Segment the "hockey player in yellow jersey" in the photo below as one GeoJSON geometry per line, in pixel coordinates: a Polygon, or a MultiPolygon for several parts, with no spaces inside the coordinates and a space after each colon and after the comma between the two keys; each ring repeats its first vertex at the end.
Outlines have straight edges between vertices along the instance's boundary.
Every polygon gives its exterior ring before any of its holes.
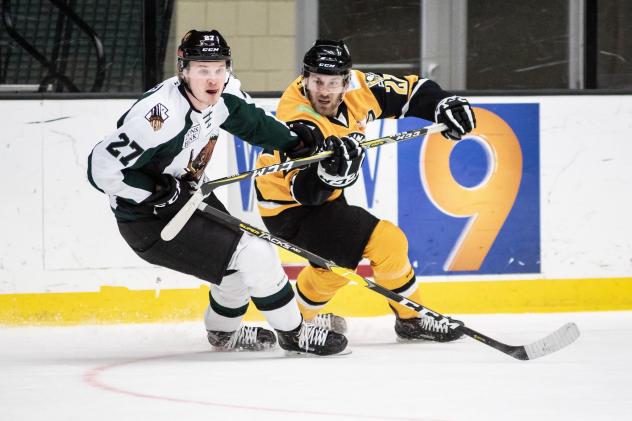
{"type": "MultiPolygon", "coordinates": [[[[413,116],[446,124],[448,128],[442,135],[453,140],[458,140],[475,127],[475,118],[468,101],[443,90],[435,82],[412,75],[401,78],[386,74],[364,73],[353,69],[349,51],[342,41],[318,40],[304,56],[302,75],[292,82],[282,95],[277,110],[277,117],[289,124],[296,131],[312,129],[322,140],[324,150],[333,150],[333,157],[302,169],[270,174],[256,179],[256,186],[259,211],[267,228],[274,234],[345,267],[356,268],[363,257],[369,260],[377,283],[414,301],[423,303],[423,292],[419,287],[408,254],[408,241],[403,231],[391,222],[378,219],[365,209],[347,204],[343,191],[357,180],[365,152],[358,144],[363,140],[366,124],[372,120],[413,116]]],[[[323,307],[348,281],[328,270],[308,265],[298,275],[296,284],[299,306],[305,320],[324,320],[323,315],[315,318],[323,307]]],[[[395,331],[399,340],[420,340],[450,341],[462,336],[461,332],[423,316],[404,306],[390,303],[395,315],[395,331]]],[[[257,162],[258,167],[270,165],[289,159],[282,152],[264,150],[257,162]]],[[[339,316],[327,315],[339,332],[344,331],[344,319],[339,316]]]]}

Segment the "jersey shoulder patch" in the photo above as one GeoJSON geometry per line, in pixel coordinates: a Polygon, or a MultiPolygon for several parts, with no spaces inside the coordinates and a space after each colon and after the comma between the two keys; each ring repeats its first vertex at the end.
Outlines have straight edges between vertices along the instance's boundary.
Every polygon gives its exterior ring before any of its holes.
{"type": "Polygon", "coordinates": [[[168,79],[143,94],[132,106],[124,116],[124,120],[135,118],[143,118],[151,125],[159,126],[158,131],[164,123],[170,116],[172,111],[176,108],[174,103],[178,96],[181,96],[176,84],[172,83],[172,79],[168,79]],[[153,123],[158,121],[162,119],[162,124],[153,123]]]}
{"type": "Polygon", "coordinates": [[[367,85],[368,88],[370,88],[377,85],[383,85],[384,80],[382,76],[374,73],[368,72],[369,73],[365,73],[365,81],[367,85]]]}
{"type": "Polygon", "coordinates": [[[128,127],[124,130],[132,130],[137,133],[152,139],[156,135],[161,139],[165,139],[172,138],[181,130],[185,123],[183,118],[190,108],[185,98],[183,98],[176,85],[170,78],[143,95],[119,120],[117,127],[128,127]]]}
{"type": "Polygon", "coordinates": [[[154,131],[158,131],[161,130],[165,122],[169,117],[169,110],[166,105],[159,102],[150,109],[145,115],[145,120],[147,120],[154,131]]]}

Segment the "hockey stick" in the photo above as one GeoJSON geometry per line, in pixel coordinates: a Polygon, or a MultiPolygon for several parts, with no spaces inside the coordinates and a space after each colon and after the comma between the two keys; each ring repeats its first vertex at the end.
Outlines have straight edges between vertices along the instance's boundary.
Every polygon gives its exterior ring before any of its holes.
{"type": "MultiPolygon", "coordinates": [[[[255,178],[275,172],[280,171],[289,171],[295,168],[303,167],[322,160],[331,156],[332,151],[326,151],[311,156],[268,166],[217,179],[204,183],[200,187],[191,197],[188,201],[173,217],[161,231],[161,238],[165,241],[170,241],[179,233],[198,207],[209,194],[217,187],[251,178],[255,178]]],[[[429,133],[441,132],[448,128],[443,124],[434,124],[429,126],[422,128],[399,133],[367,141],[361,142],[361,146],[366,149],[377,147],[385,144],[403,141],[419,137],[429,133]]]]}
{"type": "Polygon", "coordinates": [[[308,260],[313,263],[329,270],[347,279],[365,287],[397,303],[407,306],[421,315],[431,317],[440,322],[447,324],[450,328],[459,329],[466,335],[519,360],[532,360],[549,354],[568,346],[578,338],[580,333],[575,323],[568,323],[544,338],[527,345],[514,346],[505,344],[472,329],[464,325],[460,325],[452,321],[447,317],[381,286],[350,269],[338,266],[332,261],[326,259],[248,224],[205,203],[201,203],[199,209],[203,212],[213,216],[228,226],[235,227],[249,234],[263,239],[308,260]]]}

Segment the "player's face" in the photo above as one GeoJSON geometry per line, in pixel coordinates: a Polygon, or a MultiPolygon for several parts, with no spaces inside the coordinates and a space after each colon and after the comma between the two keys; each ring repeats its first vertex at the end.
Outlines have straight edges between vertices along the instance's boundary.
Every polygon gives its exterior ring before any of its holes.
{"type": "Polygon", "coordinates": [[[225,61],[211,62],[203,62],[191,61],[184,70],[183,74],[193,94],[194,98],[190,98],[196,107],[196,108],[203,109],[218,102],[223,91],[228,72],[225,61]]]}
{"type": "Polygon", "coordinates": [[[334,116],[340,103],[342,102],[342,98],[346,89],[346,82],[344,76],[340,75],[326,75],[311,73],[308,77],[304,79],[305,88],[312,107],[320,114],[326,116],[334,116]]]}

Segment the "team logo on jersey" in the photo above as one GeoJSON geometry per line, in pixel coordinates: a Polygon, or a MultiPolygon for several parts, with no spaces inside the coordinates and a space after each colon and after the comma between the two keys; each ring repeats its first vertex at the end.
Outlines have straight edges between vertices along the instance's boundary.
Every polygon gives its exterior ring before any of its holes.
{"type": "Polygon", "coordinates": [[[363,133],[357,132],[352,132],[347,135],[347,137],[348,137],[355,140],[360,143],[365,140],[365,136],[363,133]]]}
{"type": "Polygon", "coordinates": [[[199,124],[196,124],[189,129],[185,135],[182,147],[184,149],[186,148],[193,143],[199,139],[200,133],[201,128],[199,124]]]}
{"type": "Polygon", "coordinates": [[[160,103],[158,103],[150,109],[150,110],[145,116],[146,119],[150,124],[154,131],[160,130],[163,126],[164,122],[168,117],[168,111],[167,107],[160,103]]]}
{"type": "Polygon", "coordinates": [[[187,174],[183,177],[187,181],[193,181],[198,182],[201,178],[207,165],[210,160],[214,150],[215,145],[217,141],[217,137],[212,137],[196,156],[194,156],[194,150],[191,151],[189,162],[185,170],[187,174]]]}
{"type": "Polygon", "coordinates": [[[383,79],[381,76],[374,73],[369,72],[365,74],[365,80],[367,84],[367,87],[370,88],[377,85],[381,85],[383,83],[383,79]]]}

